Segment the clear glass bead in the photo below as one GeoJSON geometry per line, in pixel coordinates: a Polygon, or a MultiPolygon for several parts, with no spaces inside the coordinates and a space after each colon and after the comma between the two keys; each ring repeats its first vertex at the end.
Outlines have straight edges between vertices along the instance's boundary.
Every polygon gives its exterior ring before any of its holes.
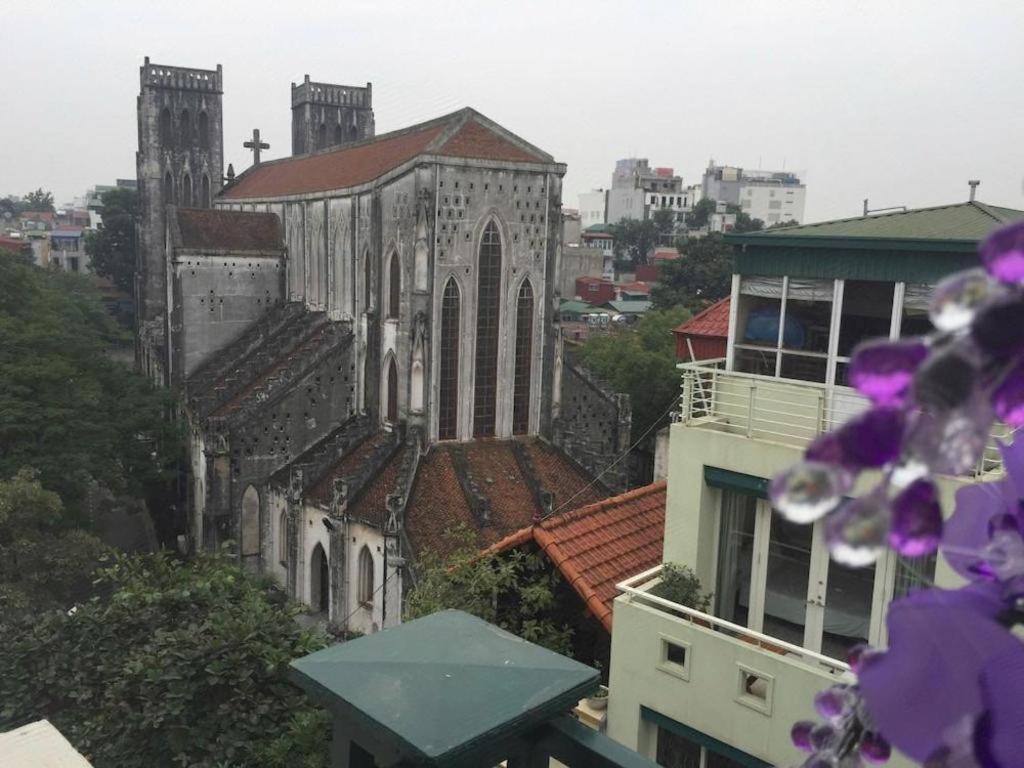
{"type": "Polygon", "coordinates": [[[973,320],[978,310],[994,297],[1006,291],[983,268],[977,268],[956,273],[940,281],[934,290],[929,308],[929,316],[932,323],[938,330],[950,332],[967,328],[973,320]]]}
{"type": "Polygon", "coordinates": [[[773,507],[788,520],[803,524],[814,522],[836,507],[849,487],[849,474],[828,464],[807,461],[796,464],[773,479],[769,488],[769,494],[773,507]]]}
{"type": "Polygon", "coordinates": [[[842,564],[852,567],[863,567],[872,564],[884,550],[890,522],[890,511],[887,499],[881,493],[873,493],[857,499],[845,505],[827,519],[825,526],[825,535],[833,559],[842,564]]]}

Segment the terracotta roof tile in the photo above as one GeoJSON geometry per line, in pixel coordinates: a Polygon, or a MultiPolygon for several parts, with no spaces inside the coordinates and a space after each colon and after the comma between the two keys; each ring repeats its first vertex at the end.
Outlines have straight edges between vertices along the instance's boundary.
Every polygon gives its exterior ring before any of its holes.
{"type": "Polygon", "coordinates": [[[464,125],[438,150],[437,154],[459,157],[517,162],[545,162],[545,158],[523,150],[480,123],[472,121],[464,125]]]}
{"type": "MultiPolygon", "coordinates": [[[[483,545],[492,544],[511,532],[528,526],[543,513],[517,462],[511,441],[480,440],[468,443],[435,445],[421,460],[417,476],[406,510],[405,526],[415,550],[427,549],[442,556],[449,553],[452,543],[444,537],[445,531],[464,525],[478,534],[483,545]],[[469,505],[456,472],[453,456],[457,450],[464,453],[468,470],[480,493],[490,502],[488,521],[479,519],[469,505]]],[[[523,446],[536,471],[540,485],[553,494],[555,508],[564,503],[581,504],[605,498],[603,486],[591,486],[591,480],[555,448],[535,440],[523,441],[523,446]]]]}
{"type": "Polygon", "coordinates": [[[615,584],[662,562],[667,484],[662,481],[558,515],[551,516],[539,524],[516,531],[493,545],[489,551],[504,551],[534,540],[585,602],[588,608],[610,632],[612,621],[612,607],[616,593],[615,584]]]}
{"type": "Polygon", "coordinates": [[[522,148],[490,126],[485,118],[470,109],[464,109],[444,117],[354,144],[327,151],[270,161],[246,170],[231,186],[221,192],[221,199],[229,200],[276,197],[339,190],[368,183],[422,154],[430,154],[507,162],[551,162],[551,158],[539,152],[535,153],[522,148]]]}
{"type": "Polygon", "coordinates": [[[208,209],[177,209],[177,222],[180,235],[180,247],[199,249],[221,249],[235,251],[268,251],[283,250],[280,222],[276,214],[208,209]]]}
{"type": "Polygon", "coordinates": [[[686,321],[675,329],[673,333],[695,336],[705,336],[727,338],[729,328],[730,298],[726,297],[686,321]]]}
{"type": "MultiPolygon", "coordinates": [[[[369,436],[357,446],[346,454],[319,478],[315,479],[308,491],[308,496],[313,500],[323,504],[331,503],[333,491],[333,481],[337,478],[343,478],[351,475],[378,449],[391,440],[387,432],[379,431],[369,436]]],[[[388,465],[396,463],[392,461],[388,465]]],[[[380,472],[378,476],[384,473],[380,472]]]]}
{"type": "Polygon", "coordinates": [[[406,448],[402,447],[397,452],[377,474],[349,508],[348,513],[353,519],[365,521],[382,526],[386,523],[388,517],[387,498],[395,489],[406,448]]]}

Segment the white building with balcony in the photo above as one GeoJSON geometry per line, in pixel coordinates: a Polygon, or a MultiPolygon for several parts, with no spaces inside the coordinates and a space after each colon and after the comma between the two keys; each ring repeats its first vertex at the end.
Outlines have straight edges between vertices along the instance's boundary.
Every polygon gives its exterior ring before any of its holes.
{"type": "MultiPolygon", "coordinates": [[[[683,365],[681,418],[671,426],[664,560],[692,567],[713,599],[707,614],[677,605],[652,594],[659,567],[622,582],[614,607],[608,734],[622,743],[672,768],[716,768],[800,764],[803,756],[791,746],[789,732],[795,720],[814,719],[813,694],[849,676],[845,653],[858,643],[886,646],[885,611],[890,601],[927,582],[953,587],[959,580],[942,559],[931,556],[912,560],[889,552],[870,568],[851,569],[830,560],[821,525],[800,526],[772,513],[766,494],[769,478],[800,459],[806,444],[866,406],[862,398],[845,384],[851,351],[860,341],[875,337],[913,335],[928,330],[927,301],[933,283],[950,272],[976,265],[976,244],[995,228],[1024,216],[1022,211],[971,203],[825,223],[763,233],[727,236],[736,247],[726,359],[683,365]]],[[[938,479],[945,512],[951,513],[954,492],[963,485],[1001,475],[994,445],[971,475],[938,479]]],[[[858,494],[878,481],[868,475],[854,493],[858,494]]],[[[910,764],[894,755],[892,768],[910,764]]]]}

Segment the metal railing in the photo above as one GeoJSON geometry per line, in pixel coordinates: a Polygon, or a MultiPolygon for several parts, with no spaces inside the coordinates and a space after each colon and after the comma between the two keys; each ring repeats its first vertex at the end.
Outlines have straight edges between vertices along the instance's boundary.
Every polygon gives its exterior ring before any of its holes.
{"type": "MultiPolygon", "coordinates": [[[[850,388],[724,370],[724,358],[696,363],[683,363],[678,366],[682,371],[682,396],[678,420],[691,426],[705,426],[744,435],[748,437],[802,447],[824,432],[831,431],[868,407],[867,399],[850,388]]],[[[1002,467],[996,439],[1006,439],[1009,433],[1004,425],[997,424],[981,459],[972,474],[977,476],[1002,467]]]]}
{"type": "Polygon", "coordinates": [[[763,650],[795,659],[809,665],[819,667],[829,674],[839,676],[850,671],[849,664],[810,650],[683,605],[651,593],[650,589],[660,582],[661,565],[624,580],[616,585],[617,590],[638,602],[672,614],[676,619],[723,634],[763,650]]]}

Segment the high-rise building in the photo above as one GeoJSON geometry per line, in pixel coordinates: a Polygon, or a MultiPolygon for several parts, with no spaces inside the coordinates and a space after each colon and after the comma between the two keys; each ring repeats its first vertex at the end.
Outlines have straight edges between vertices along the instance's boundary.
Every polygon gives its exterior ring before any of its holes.
{"type": "Polygon", "coordinates": [[[806,185],[797,173],[786,171],[752,170],[737,167],[715,165],[711,160],[702,178],[702,195],[738,207],[752,218],[761,220],[767,226],[774,224],[792,221],[803,224],[806,192],[806,185]]]}

